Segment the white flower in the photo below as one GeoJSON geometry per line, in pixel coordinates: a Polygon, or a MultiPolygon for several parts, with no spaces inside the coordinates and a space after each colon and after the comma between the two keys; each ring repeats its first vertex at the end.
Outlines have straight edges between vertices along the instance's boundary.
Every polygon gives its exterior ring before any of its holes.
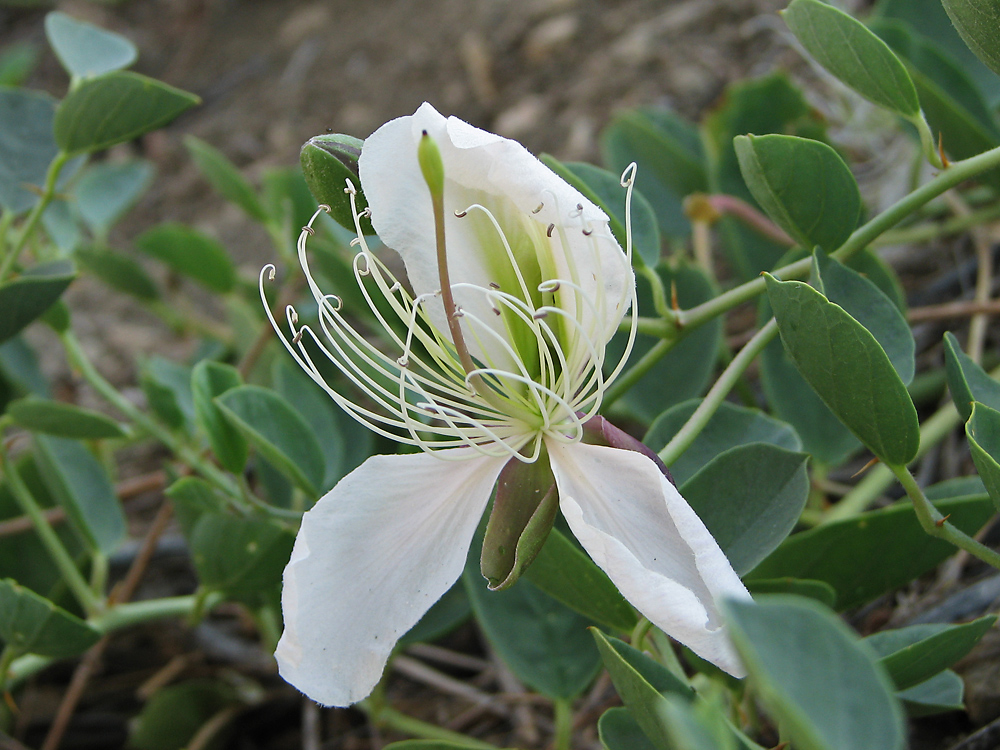
{"type": "MultiPolygon", "coordinates": [[[[725,634],[718,605],[722,598],[748,598],[747,592],[709,532],[651,458],[636,452],[582,442],[585,423],[597,414],[605,388],[619,372],[626,356],[605,378],[605,347],[634,300],[635,283],[628,254],[614,241],[605,213],[514,142],[443,116],[426,103],[414,114],[385,124],[366,140],[360,158],[360,181],[381,241],[401,255],[413,293],[401,286],[359,233],[354,270],[360,288],[397,351],[387,355],[349,325],[337,297],[322,294],[309,272],[303,231],[299,257],[318,307],[323,337],[299,323],[291,307],[286,315],[294,338],[285,344],[299,363],[350,415],[377,432],[421,450],[407,455],[375,455],[346,477],[305,514],[284,579],[282,602],[285,629],[276,651],[281,676],[319,703],[344,707],[366,697],[379,680],[394,644],[460,577],[472,538],[501,471],[509,461],[549,460],[557,488],[559,506],[576,538],[626,597],[645,617],[706,659],[739,676],[743,672],[725,634]],[[418,147],[425,133],[438,145],[444,169],[445,269],[439,267],[432,197],[418,162],[418,147]],[[366,398],[358,404],[326,385],[302,340],[307,335],[366,398]],[[453,304],[455,329],[450,329],[445,307],[453,304]],[[454,301],[441,291],[447,278],[454,301]]],[[[631,187],[631,170],[622,185],[631,187]]]]}

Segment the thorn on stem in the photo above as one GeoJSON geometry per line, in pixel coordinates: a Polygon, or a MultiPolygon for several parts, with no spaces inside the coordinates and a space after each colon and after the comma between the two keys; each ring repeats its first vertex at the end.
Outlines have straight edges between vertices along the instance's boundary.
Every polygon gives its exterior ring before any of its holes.
{"type": "Polygon", "coordinates": [[[676,280],[671,280],[671,306],[674,311],[679,311],[680,309],[677,292],[676,280]]]}
{"type": "Polygon", "coordinates": [[[951,513],[943,517],[935,522],[935,526],[939,528],[943,527],[950,517],[951,513]]]}
{"type": "Polygon", "coordinates": [[[947,157],[944,151],[943,146],[943,133],[939,132],[938,144],[937,145],[938,149],[939,157],[944,168],[948,168],[950,166],[950,162],[947,157]]]}
{"type": "Polygon", "coordinates": [[[864,473],[869,469],[880,462],[880,460],[878,457],[874,457],[853,475],[852,474],[852,479],[857,477],[864,473]]]}

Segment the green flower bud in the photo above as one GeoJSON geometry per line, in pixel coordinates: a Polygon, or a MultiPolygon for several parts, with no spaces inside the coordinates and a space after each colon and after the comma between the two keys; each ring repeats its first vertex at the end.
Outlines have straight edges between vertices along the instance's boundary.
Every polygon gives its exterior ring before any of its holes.
{"type": "MultiPolygon", "coordinates": [[[[368,206],[361,189],[358,168],[358,160],[364,142],[360,139],[342,134],[327,134],[313,137],[302,146],[300,160],[306,182],[311,192],[318,202],[330,206],[330,215],[342,226],[352,232],[356,232],[355,220],[349,196],[345,191],[347,179],[351,181],[357,191],[356,206],[358,212],[362,212],[368,206]]],[[[360,226],[363,234],[375,234],[367,216],[361,216],[360,226]]]]}

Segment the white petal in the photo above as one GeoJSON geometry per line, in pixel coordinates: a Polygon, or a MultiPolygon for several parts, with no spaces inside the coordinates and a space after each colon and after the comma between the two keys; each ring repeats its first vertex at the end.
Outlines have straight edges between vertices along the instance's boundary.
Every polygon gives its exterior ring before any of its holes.
{"type": "MultiPolygon", "coordinates": [[[[505,260],[503,250],[484,216],[475,211],[462,220],[454,216],[474,203],[482,203],[496,215],[512,245],[539,237],[548,257],[544,281],[554,277],[576,281],[593,300],[603,295],[602,318],[597,325],[602,346],[614,331],[627,309],[627,290],[633,282],[632,273],[608,227],[605,213],[545,166],[518,143],[473,127],[454,117],[446,119],[425,102],[412,116],[397,118],[379,128],[365,142],[359,162],[361,182],[372,213],[372,224],[385,244],[400,253],[415,293],[427,293],[440,289],[431,202],[416,156],[418,143],[424,129],[435,139],[441,152],[446,179],[445,210],[449,270],[452,284],[469,283],[485,288],[498,281],[497,263],[505,260]],[[563,230],[546,235],[550,223],[563,230]],[[587,237],[581,231],[587,226],[594,232],[587,237]]],[[[482,293],[456,290],[456,303],[503,336],[503,325],[482,293]]],[[[571,294],[561,306],[587,324],[591,312],[584,306],[579,311],[571,294]]],[[[446,323],[439,301],[428,305],[437,326],[445,331],[446,323]]],[[[483,348],[501,365],[505,357],[486,338],[483,348]]],[[[477,355],[482,351],[470,343],[477,355]]]]}
{"type": "Polygon", "coordinates": [[[345,707],[366,697],[377,684],[393,646],[454,583],[463,570],[470,543],[498,475],[507,459],[472,458],[461,461],[445,461],[423,453],[372,457],[338,483],[305,514],[283,581],[282,606],[285,629],[275,653],[281,676],[318,703],[345,707]]]}
{"type": "Polygon", "coordinates": [[[722,599],[747,599],[751,597],[712,536],[684,499],[650,459],[636,452],[585,444],[564,445],[549,440],[547,444],[560,496],[560,507],[575,536],[631,603],[662,630],[735,677],[745,674],[725,631],[718,605],[722,599]]]}

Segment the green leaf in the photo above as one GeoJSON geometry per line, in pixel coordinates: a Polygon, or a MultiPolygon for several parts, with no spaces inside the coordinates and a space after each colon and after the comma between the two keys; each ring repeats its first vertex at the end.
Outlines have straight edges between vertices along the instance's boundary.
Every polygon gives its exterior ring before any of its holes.
{"type": "Polygon", "coordinates": [[[154,281],[138,262],[127,256],[104,248],[90,246],[78,248],[74,256],[86,270],[92,273],[109,286],[119,291],[130,294],[141,300],[152,301],[159,299],[159,291],[154,281]]]}
{"type": "Polygon", "coordinates": [[[40,435],[35,437],[37,453],[45,472],[44,478],[50,490],[62,506],[77,531],[90,548],[108,554],[116,550],[127,534],[124,514],[111,480],[98,460],[77,441],[40,435]]]}
{"type": "Polygon", "coordinates": [[[17,215],[31,208],[38,201],[38,194],[25,186],[31,186],[40,189],[44,183],[49,165],[56,157],[58,150],[52,131],[56,108],[56,101],[48,95],[40,92],[0,88],[0,206],[17,215]]]}
{"type": "Polygon", "coordinates": [[[589,622],[524,579],[505,591],[489,592],[479,570],[478,555],[472,554],[467,565],[463,579],[472,608],[486,638],[518,679],[535,690],[552,698],[572,698],[584,690],[598,673],[600,660],[587,630],[589,622]]]}
{"type": "MultiPolygon", "coordinates": [[[[644,423],[650,423],[666,409],[680,402],[702,394],[714,370],[722,335],[722,320],[717,318],[700,327],[677,344],[648,371],[616,404],[616,409],[644,423]]],[[[702,270],[682,260],[673,267],[661,264],[656,270],[668,295],[674,284],[679,305],[683,308],[689,308],[711,299],[717,292],[713,282],[702,270]]],[[[638,308],[640,315],[657,317],[649,283],[640,275],[637,280],[638,308]]],[[[608,373],[616,365],[627,340],[627,332],[619,332],[608,345],[605,360],[608,373]]],[[[660,340],[650,336],[638,335],[630,356],[630,361],[633,365],[660,340]]]]}
{"type": "Polygon", "coordinates": [[[321,491],[329,490],[342,478],[366,459],[373,449],[372,432],[347,416],[315,382],[287,358],[281,358],[275,362],[272,375],[275,389],[285,398],[312,427],[319,441],[326,468],[321,491]]]}
{"type": "MultiPolygon", "coordinates": [[[[356,232],[354,213],[363,211],[368,205],[361,188],[358,166],[363,140],[343,134],[325,134],[312,138],[303,145],[300,154],[300,163],[305,182],[316,202],[330,206],[331,210],[330,216],[339,224],[352,233],[356,232]],[[349,196],[345,191],[347,179],[351,181],[357,191],[353,209],[349,196]]],[[[364,217],[359,221],[363,234],[374,234],[370,218],[364,217]]]]}
{"type": "Polygon", "coordinates": [[[923,683],[897,693],[897,697],[901,699],[909,717],[919,717],[964,710],[964,682],[960,676],[950,670],[945,670],[923,683]]]}
{"type": "Polygon", "coordinates": [[[147,398],[150,407],[162,421],[174,429],[181,429],[195,421],[195,411],[191,383],[191,368],[155,355],[142,362],[140,384],[147,398]]]}
{"type": "Polygon", "coordinates": [[[737,136],[734,145],[744,179],[755,199],[769,216],[802,246],[810,250],[818,246],[829,252],[838,248],[856,227],[861,207],[861,199],[857,184],[850,170],[834,149],[818,141],[791,136],[773,134],[761,136],[737,136]]]}
{"type": "Polygon", "coordinates": [[[61,102],[56,111],[54,123],[55,140],[60,149],[69,154],[90,153],[130,140],[167,124],[183,112],[201,102],[198,97],[153,79],[130,72],[112,72],[98,77],[86,79],[61,102]]]}
{"type": "MultiPolygon", "coordinates": [[[[798,88],[783,73],[774,73],[759,79],[735,82],[725,90],[720,106],[712,111],[703,122],[702,133],[712,170],[710,174],[711,190],[732,195],[752,203],[753,198],[743,179],[734,145],[734,137],[748,133],[761,134],[780,133],[823,139],[823,126],[815,117],[814,111],[798,88]]],[[[733,217],[726,217],[718,224],[727,256],[741,279],[748,280],[757,277],[761,271],[773,269],[787,251],[786,247],[762,236],[733,217]]]]}
{"type": "Polygon", "coordinates": [[[101,633],[87,623],[11,579],[0,580],[0,635],[6,646],[18,654],[30,653],[56,659],[70,658],[83,652],[99,640],[101,633]]]}
{"type": "Polygon", "coordinates": [[[201,172],[217,192],[240,207],[249,216],[259,222],[266,222],[267,215],[262,206],[256,192],[229,159],[220,151],[192,135],[184,137],[184,144],[201,172]]]}
{"type": "Polygon", "coordinates": [[[996,0],[942,0],[943,5],[959,34],[971,51],[996,74],[1000,76],[1000,47],[998,47],[996,31],[1000,26],[1000,2],[996,0]]]}
{"type": "Polygon", "coordinates": [[[557,529],[553,528],[541,550],[523,576],[544,592],[593,621],[613,629],[628,632],[634,628],[638,619],[634,611],[603,571],[584,553],[557,529]]]}
{"type": "Polygon", "coordinates": [[[913,31],[936,44],[972,78],[976,86],[987,98],[992,109],[1000,103],[1000,80],[994,72],[987,68],[965,43],[951,22],[941,0],[876,0],[874,11],[875,21],[882,19],[898,19],[906,22],[913,31]]]}
{"type": "Polygon", "coordinates": [[[45,30],[48,40],[64,69],[74,78],[92,77],[129,67],[138,58],[137,48],[126,38],[84,21],[78,20],[62,12],[52,11],[45,16],[45,30]]]}
{"type": "Polygon", "coordinates": [[[601,716],[598,722],[598,732],[600,740],[605,750],[657,750],[656,746],[647,738],[636,720],[626,708],[616,707],[607,710],[601,716]]]}
{"type": "MultiPolygon", "coordinates": [[[[842,521],[832,522],[810,530],[792,535],[748,576],[750,581],[788,577],[824,581],[837,591],[836,609],[843,610],[861,605],[887,592],[900,587],[937,566],[956,552],[952,545],[927,535],[920,526],[911,504],[907,502],[842,521]]],[[[985,496],[957,498],[936,502],[936,507],[964,532],[974,534],[995,512],[992,502],[985,496]]]]}
{"type": "Polygon", "coordinates": [[[876,104],[908,118],[919,117],[920,106],[915,88],[904,66],[886,44],[860,22],[843,12],[818,0],[794,0],[782,14],[788,26],[810,54],[832,74],[863,97],[876,104]]]}
{"type": "Polygon", "coordinates": [[[32,396],[15,401],[8,405],[7,411],[17,424],[31,431],[66,438],[89,440],[124,437],[126,434],[116,421],[100,413],[61,402],[38,398],[32,396]]]}
{"type": "Polygon", "coordinates": [[[658,750],[672,750],[674,746],[666,722],[667,718],[665,693],[690,701],[694,698],[694,693],[689,686],[664,667],[628,644],[617,639],[608,637],[596,629],[591,629],[602,659],[624,704],[646,736],[658,750]]]}
{"type": "Polygon", "coordinates": [[[835,415],[882,461],[891,465],[905,465],[915,456],[919,443],[919,424],[914,406],[903,384],[885,353],[872,334],[840,307],[828,301],[818,292],[802,282],[781,282],[766,274],[768,297],[777,321],[783,344],[801,374],[835,415]]]}
{"type": "Polygon", "coordinates": [[[881,663],[892,680],[897,690],[905,690],[920,684],[940,673],[966,655],[994,625],[997,619],[997,615],[988,615],[963,625],[934,624],[924,624],[876,633],[864,639],[880,657],[881,663]]]}
{"type": "Polygon", "coordinates": [[[205,514],[222,514],[226,511],[227,503],[209,483],[196,477],[183,477],[172,484],[165,490],[165,494],[169,497],[174,506],[176,517],[185,537],[190,540],[197,522],[205,514]]]}
{"type": "Polygon", "coordinates": [[[214,513],[205,513],[195,522],[190,539],[191,557],[203,587],[224,592],[253,606],[267,601],[269,596],[276,593],[280,584],[282,572],[289,559],[294,541],[294,533],[268,519],[238,517],[214,513]]]}
{"type": "Polygon", "coordinates": [[[964,421],[968,421],[972,414],[972,403],[977,401],[996,410],[1000,410],[1000,383],[995,380],[980,366],[964,353],[958,341],[951,332],[945,332],[944,339],[945,369],[950,393],[956,408],[964,421]]]}
{"type": "Polygon", "coordinates": [[[808,455],[783,449],[764,443],[754,443],[728,449],[711,461],[680,487],[681,493],[711,532],[738,574],[742,575],[751,570],[783,541],[793,529],[805,505],[810,487],[807,469],[808,455]]]}
{"type": "Polygon", "coordinates": [[[1000,509],[1000,451],[1000,412],[975,401],[971,416],[966,425],[966,432],[973,460],[984,484],[995,505],[1000,509]]]}
{"type": "Polygon", "coordinates": [[[5,341],[18,333],[30,323],[42,315],[57,302],[77,274],[73,264],[65,260],[60,260],[33,267],[14,280],[0,285],[0,311],[4,311],[0,318],[0,342],[5,341]]]}
{"type": "Polygon", "coordinates": [[[755,579],[747,582],[748,589],[755,596],[762,594],[791,594],[816,600],[825,606],[833,608],[836,601],[836,591],[828,584],[822,581],[787,577],[776,579],[755,579]]]}
{"type": "MultiPolygon", "coordinates": [[[[273,221],[287,228],[293,247],[301,232],[301,228],[306,225],[317,209],[317,204],[300,168],[267,169],[262,176],[262,201],[266,211],[273,221]]],[[[317,225],[334,223],[322,212],[317,220],[317,225]]],[[[345,195],[341,186],[341,196],[345,195]]],[[[365,227],[364,220],[361,227],[365,227]]]]}
{"type": "Polygon", "coordinates": [[[203,726],[227,707],[237,703],[233,687],[219,680],[204,678],[191,680],[159,689],[146,704],[139,715],[132,723],[127,745],[136,750],[179,750],[185,748],[203,726]]]}
{"type": "MultiPolygon", "coordinates": [[[[940,135],[944,149],[954,159],[969,158],[1000,143],[1000,130],[993,115],[965,70],[930,41],[913,33],[903,24],[878,20],[872,27],[908,64],[927,122],[934,133],[940,135]]],[[[1000,184],[1000,171],[991,170],[982,176],[995,185],[1000,184]]]]}
{"type": "MultiPolygon", "coordinates": [[[[718,409],[685,452],[668,468],[678,485],[682,485],[716,456],[732,448],[753,443],[766,443],[792,451],[801,451],[802,444],[794,429],[788,424],[772,417],[757,409],[752,409],[723,401],[718,409]]],[[[702,399],[692,399],[673,406],[657,418],[641,441],[656,453],[660,452],[688,420],[701,403],[702,399]]]]}
{"type": "Polygon", "coordinates": [[[727,607],[732,640],[771,715],[780,722],[783,730],[799,750],[903,750],[905,739],[902,712],[887,676],[876,663],[874,655],[840,619],[817,603],[810,600],[787,596],[763,597],[756,602],[731,602],[727,607]]]}
{"type": "Polygon", "coordinates": [[[314,430],[299,413],[276,392],[257,386],[242,386],[230,390],[215,399],[216,403],[263,456],[285,474],[310,497],[316,497],[323,482],[325,470],[323,454],[314,430]]]}
{"type": "Polygon", "coordinates": [[[424,642],[431,642],[450,632],[468,619],[472,612],[470,603],[463,584],[460,580],[450,588],[421,618],[409,631],[400,638],[399,645],[404,646],[415,643],[424,642]]]}
{"type": "Polygon", "coordinates": [[[226,418],[213,399],[230,389],[244,384],[238,370],[232,366],[204,359],[193,368],[192,373],[191,389],[197,422],[207,436],[212,449],[222,466],[234,474],[241,474],[247,461],[248,447],[245,438],[226,418]]]}
{"type": "Polygon", "coordinates": [[[7,43],[4,49],[0,54],[0,86],[9,87],[17,87],[22,85],[35,68],[38,61],[39,53],[39,47],[29,41],[7,43]]]}
{"type": "Polygon", "coordinates": [[[69,256],[79,244],[82,238],[81,227],[74,208],[68,201],[57,198],[51,201],[42,213],[42,224],[48,237],[60,251],[60,256],[69,256]]]}
{"type": "MultiPolygon", "coordinates": [[[[608,215],[612,232],[623,250],[627,245],[625,206],[626,189],[620,185],[620,176],[586,163],[579,162],[563,163],[544,153],[540,158],[543,163],[576,188],[586,197],[601,208],[608,215]]],[[[633,250],[646,265],[654,267],[658,264],[661,252],[660,234],[653,208],[636,188],[632,197],[632,210],[633,250]]]]}
{"type": "Polygon", "coordinates": [[[215,240],[187,226],[166,222],[143,233],[135,241],[137,248],[167,264],[176,271],[197,281],[212,291],[223,293],[231,291],[236,283],[236,273],[234,265],[225,248],[215,240]]]}
{"type": "Polygon", "coordinates": [[[0,375],[8,382],[15,387],[17,391],[47,398],[51,396],[51,390],[47,379],[40,369],[34,350],[18,335],[0,345],[0,375]]]}
{"type": "Polygon", "coordinates": [[[80,216],[94,234],[105,237],[110,230],[138,200],[151,184],[155,176],[155,169],[151,162],[143,159],[134,159],[120,163],[103,162],[89,166],[74,185],[73,192],[80,216]]]}
{"type": "Polygon", "coordinates": [[[903,383],[907,384],[912,381],[915,371],[915,343],[909,325],[894,302],[871,280],[817,249],[813,256],[813,286],[830,300],[839,306],[869,331],[883,349],[903,383]]]}
{"type": "Polygon", "coordinates": [[[385,750],[482,750],[482,745],[478,744],[467,744],[438,740],[404,740],[406,741],[395,742],[385,746],[385,750]]]}

